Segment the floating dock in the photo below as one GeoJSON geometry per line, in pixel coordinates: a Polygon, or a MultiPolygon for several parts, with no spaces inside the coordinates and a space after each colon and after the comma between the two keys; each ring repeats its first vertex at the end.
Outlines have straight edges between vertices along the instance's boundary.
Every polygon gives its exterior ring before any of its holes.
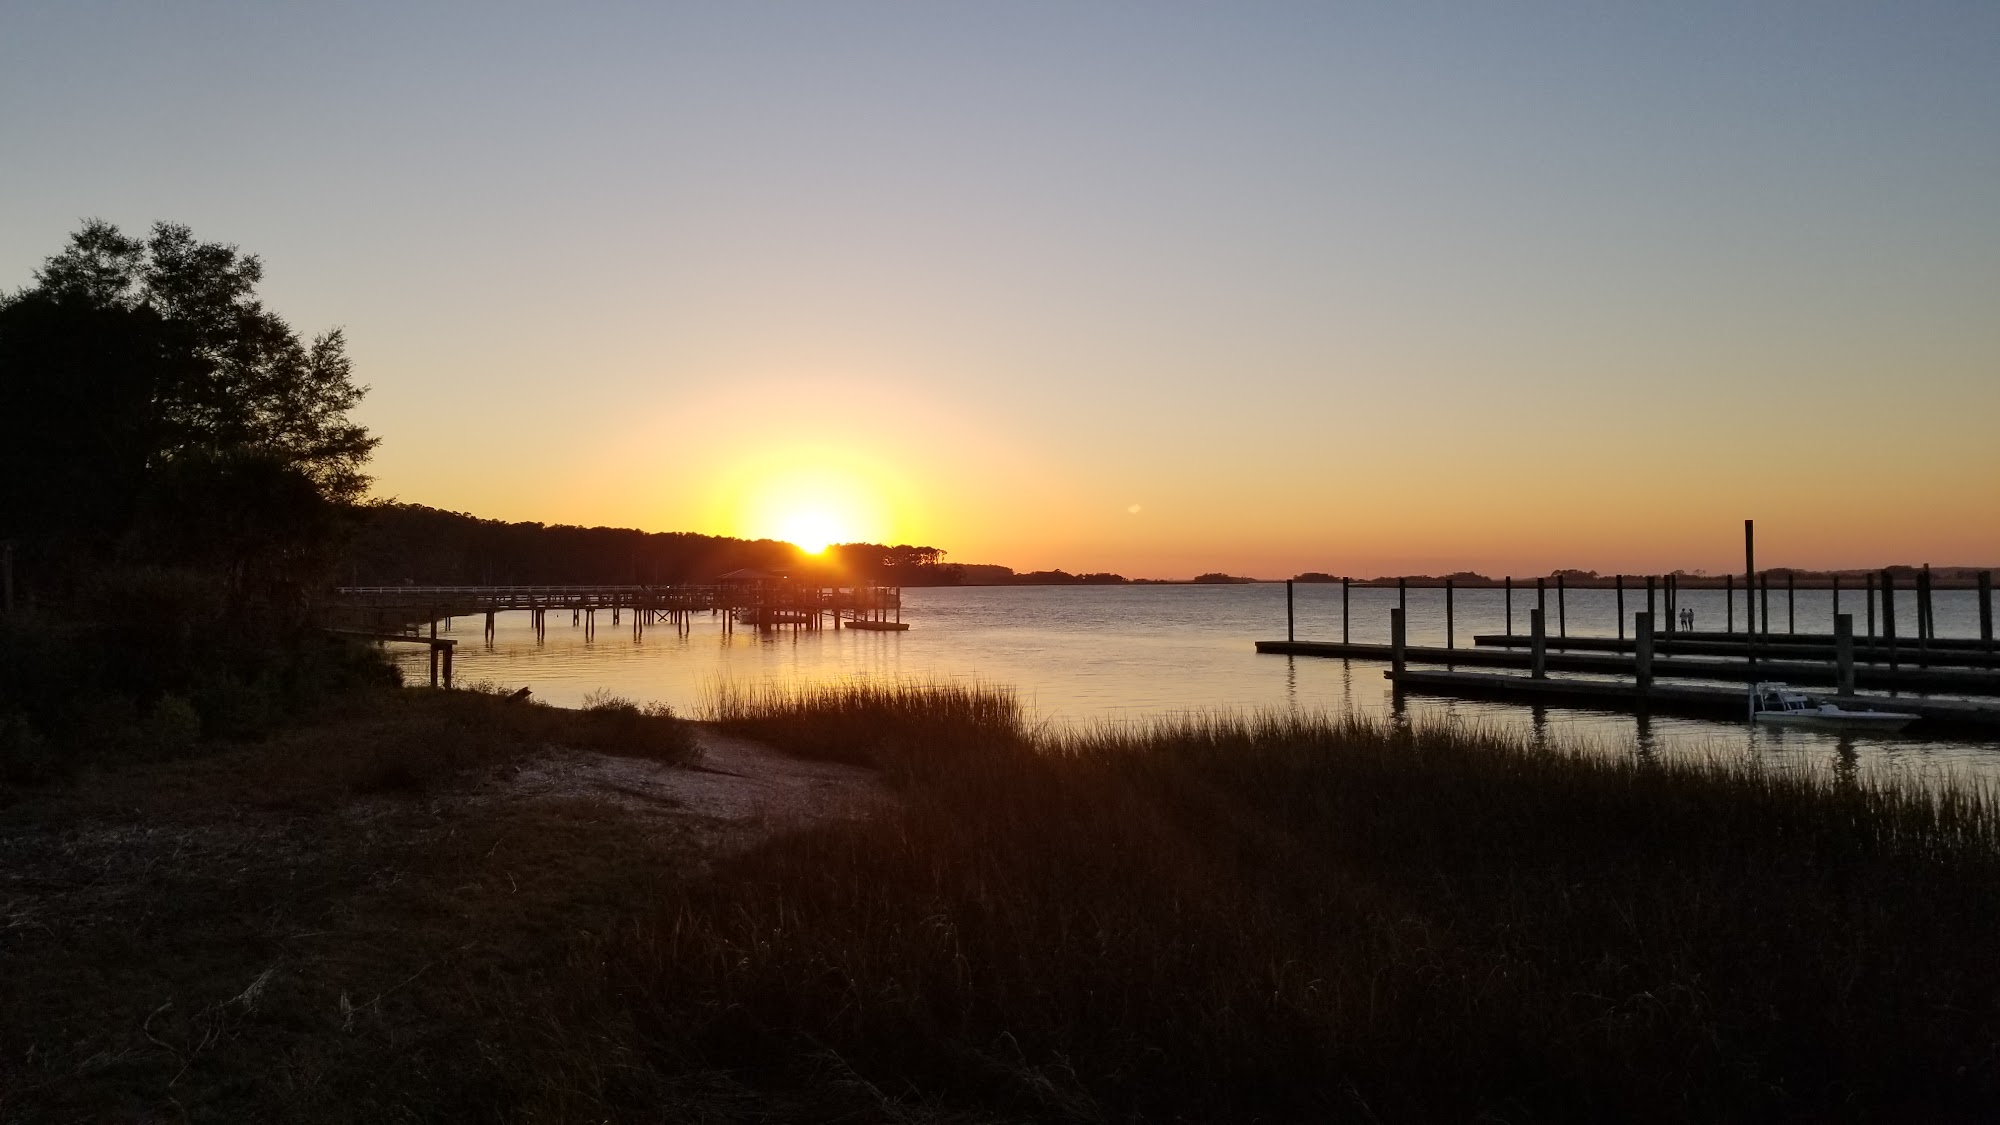
{"type": "Polygon", "coordinates": [[[907,623],[896,621],[888,621],[864,619],[849,621],[845,627],[853,630],[874,631],[907,631],[911,626],[907,623]]]}
{"type": "MultiPolygon", "coordinates": [[[[1651,711],[1743,719],[1747,713],[1746,695],[1740,690],[1699,685],[1655,684],[1643,693],[1635,682],[1557,677],[1539,678],[1510,674],[1406,669],[1400,672],[1391,669],[1383,674],[1401,691],[1499,700],[1527,705],[1574,705],[1601,709],[1651,711]]],[[[2000,701],[1964,701],[1859,693],[1850,696],[1826,695],[1819,697],[1851,710],[1899,711],[1918,715],[1926,723],[1988,733],[2000,728],[2000,701]]]]}
{"type": "MultiPolygon", "coordinates": [[[[1797,684],[1838,685],[1840,673],[1836,664],[1792,659],[1760,659],[1753,665],[1749,661],[1685,656],[1655,656],[1651,663],[1654,677],[1744,683],[1779,681],[1797,684]]],[[[1853,672],[1856,685],[1893,691],[1921,691],[2000,695],[2000,672],[1959,668],[1901,666],[1896,668],[1856,662],[1853,672]]],[[[1527,670],[1534,664],[1530,638],[1520,638],[1522,649],[1490,645],[1470,648],[1404,647],[1403,658],[1406,662],[1454,667],[1500,667],[1527,670]]],[[[1633,677],[1637,675],[1637,655],[1627,652],[1567,651],[1552,639],[1542,660],[1547,670],[1633,677]]],[[[1394,661],[1396,654],[1394,645],[1309,641],[1257,641],[1256,652],[1266,654],[1394,661]]]]}
{"type": "MultiPolygon", "coordinates": [[[[1837,656],[1835,637],[1822,634],[1775,634],[1758,637],[1753,644],[1741,633],[1696,633],[1675,632],[1655,634],[1655,653],[1747,658],[1753,649],[1760,659],[1833,660],[1837,656]]],[[[2000,669],[2000,648],[1990,642],[1964,638],[1932,638],[1920,643],[1905,639],[1892,646],[1882,641],[1855,637],[1853,650],[1857,662],[1921,666],[1944,666],[2000,669]]],[[[1636,639],[1595,636],[1557,636],[1546,638],[1547,647],[1553,650],[1613,652],[1633,652],[1636,639]]],[[[1474,647],[1523,649],[1532,645],[1533,637],[1522,634],[1475,634],[1474,647]]]]}

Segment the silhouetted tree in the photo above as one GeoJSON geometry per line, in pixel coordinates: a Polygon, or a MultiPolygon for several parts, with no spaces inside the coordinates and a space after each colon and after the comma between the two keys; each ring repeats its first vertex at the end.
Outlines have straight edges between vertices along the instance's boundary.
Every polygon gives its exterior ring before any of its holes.
{"type": "Polygon", "coordinates": [[[35,275],[36,285],[0,300],[0,416],[8,419],[8,440],[0,443],[0,537],[19,542],[45,572],[69,573],[119,554],[140,561],[213,567],[237,584],[297,569],[303,554],[323,551],[328,511],[359,499],[368,484],[363,468],[377,441],[347,416],[366,391],[354,383],[341,332],[332,330],[307,343],[255,296],[263,264],[232,246],[197,241],[186,226],[160,223],[143,239],[127,236],[109,223],[91,219],[35,275]]]}

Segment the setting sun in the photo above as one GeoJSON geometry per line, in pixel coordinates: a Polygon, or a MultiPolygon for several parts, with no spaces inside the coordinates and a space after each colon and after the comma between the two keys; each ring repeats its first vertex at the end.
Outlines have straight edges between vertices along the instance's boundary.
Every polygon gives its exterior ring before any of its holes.
{"type": "Polygon", "coordinates": [[[740,465],[719,493],[721,524],[734,534],[749,538],[770,538],[790,542],[815,555],[836,542],[889,542],[897,534],[895,483],[887,473],[845,450],[792,450],[740,465]]]}
{"type": "Polygon", "coordinates": [[[839,519],[829,512],[816,510],[803,510],[782,518],[773,537],[791,542],[808,553],[819,554],[834,542],[849,541],[858,538],[846,530],[839,519]]]}

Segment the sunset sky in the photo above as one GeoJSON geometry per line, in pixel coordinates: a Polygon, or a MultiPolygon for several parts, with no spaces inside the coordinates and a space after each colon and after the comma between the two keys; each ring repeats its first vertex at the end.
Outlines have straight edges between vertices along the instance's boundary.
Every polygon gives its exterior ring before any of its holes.
{"type": "Polygon", "coordinates": [[[2000,4],[1125,4],[0,4],[0,286],[18,287],[86,216],[137,229],[166,218],[264,257],[267,300],[306,334],[343,325],[369,396],[359,415],[380,437],[378,494],[497,518],[933,544],[954,560],[1178,578],[1213,569],[1252,574],[1738,568],[1742,518],[1757,518],[1763,566],[2000,565],[2000,4]]]}

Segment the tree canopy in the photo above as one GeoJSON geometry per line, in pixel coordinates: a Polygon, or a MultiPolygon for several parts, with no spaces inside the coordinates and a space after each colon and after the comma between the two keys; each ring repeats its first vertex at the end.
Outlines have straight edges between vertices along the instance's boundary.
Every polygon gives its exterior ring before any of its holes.
{"type": "MultiPolygon", "coordinates": [[[[198,551],[211,556],[288,534],[319,536],[325,531],[324,510],[359,500],[369,482],[363,470],[377,440],[348,415],[366,391],[355,383],[343,336],[337,328],[306,342],[256,295],[264,273],[261,260],[226,244],[199,241],[184,224],[158,223],[145,238],[129,236],[110,223],[90,219],[36,273],[34,285],[0,299],[0,415],[9,421],[8,441],[0,444],[0,535],[48,563],[120,556],[177,564],[192,542],[183,515],[204,515],[210,527],[238,526],[237,540],[202,539],[198,551]]],[[[273,543],[279,553],[299,553],[295,543],[273,543]]]]}

